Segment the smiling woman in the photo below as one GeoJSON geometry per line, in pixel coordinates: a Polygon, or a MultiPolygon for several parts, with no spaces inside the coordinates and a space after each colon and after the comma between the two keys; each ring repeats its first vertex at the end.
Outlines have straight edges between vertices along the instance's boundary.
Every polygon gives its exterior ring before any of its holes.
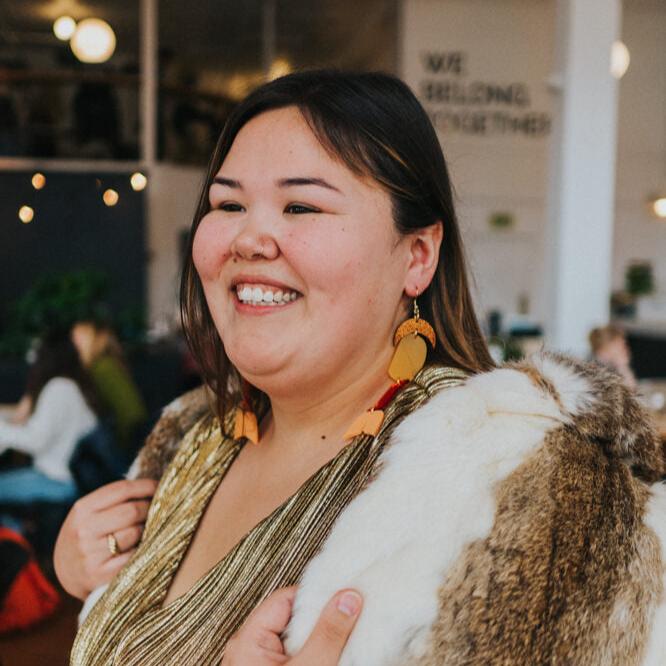
{"type": "MultiPolygon", "coordinates": [[[[666,509],[666,492],[653,484],[664,471],[657,439],[633,396],[608,371],[547,354],[515,367],[494,370],[474,313],[447,169],[437,138],[424,110],[404,83],[388,75],[315,71],[289,75],[262,86],[239,105],[221,134],[193,223],[181,294],[184,329],[216,407],[211,410],[201,392],[168,408],[135,464],[135,474],[160,479],[137,551],[94,605],[73,646],[73,665],[262,664],[428,665],[443,664],[660,664],[666,647],[654,628],[663,620],[664,528],[656,516],[666,509]]],[[[82,584],[65,553],[101,553],[140,519],[119,501],[140,491],[128,484],[81,499],[60,540],[59,575],[82,596],[115,573],[114,557],[136,545],[138,533],[114,546],[82,584]]]]}

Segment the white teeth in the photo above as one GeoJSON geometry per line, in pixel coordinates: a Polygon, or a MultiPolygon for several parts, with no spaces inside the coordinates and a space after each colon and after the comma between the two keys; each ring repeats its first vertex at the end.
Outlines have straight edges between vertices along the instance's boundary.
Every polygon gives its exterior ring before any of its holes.
{"type": "Polygon", "coordinates": [[[254,305],[275,306],[287,304],[297,299],[299,295],[296,291],[284,292],[281,290],[275,292],[269,289],[264,290],[260,287],[238,284],[236,287],[237,297],[241,302],[254,305]]]}

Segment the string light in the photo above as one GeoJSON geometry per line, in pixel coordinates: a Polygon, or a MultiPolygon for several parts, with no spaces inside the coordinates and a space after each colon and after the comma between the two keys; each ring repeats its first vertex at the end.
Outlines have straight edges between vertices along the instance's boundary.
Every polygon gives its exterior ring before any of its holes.
{"type": "Polygon", "coordinates": [[[67,41],[72,37],[76,30],[77,24],[73,18],[65,15],[60,17],[53,22],[53,32],[58,39],[62,41],[67,41]]]}
{"type": "Polygon", "coordinates": [[[34,216],[34,210],[30,206],[24,205],[19,209],[18,214],[19,219],[25,224],[29,223],[33,220],[34,216]]]}
{"type": "Polygon", "coordinates": [[[140,191],[146,188],[147,182],[147,178],[142,172],[136,172],[131,175],[130,182],[131,186],[134,191],[140,191]]]}
{"type": "Polygon", "coordinates": [[[31,182],[34,189],[39,190],[43,188],[46,184],[46,180],[45,176],[41,173],[37,172],[32,177],[31,182]]]}
{"type": "Polygon", "coordinates": [[[106,205],[110,207],[114,206],[118,203],[119,197],[118,192],[112,189],[107,189],[103,194],[103,200],[106,205]]]}

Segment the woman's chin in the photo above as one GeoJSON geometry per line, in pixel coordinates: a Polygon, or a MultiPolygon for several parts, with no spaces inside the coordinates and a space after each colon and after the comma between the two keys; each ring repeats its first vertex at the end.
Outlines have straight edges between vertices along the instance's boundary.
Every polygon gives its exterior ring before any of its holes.
{"type": "Polygon", "coordinates": [[[272,352],[267,346],[262,349],[255,349],[239,354],[234,354],[227,352],[231,361],[243,377],[252,383],[259,382],[264,380],[270,383],[271,378],[277,377],[285,372],[285,353],[272,352]]]}

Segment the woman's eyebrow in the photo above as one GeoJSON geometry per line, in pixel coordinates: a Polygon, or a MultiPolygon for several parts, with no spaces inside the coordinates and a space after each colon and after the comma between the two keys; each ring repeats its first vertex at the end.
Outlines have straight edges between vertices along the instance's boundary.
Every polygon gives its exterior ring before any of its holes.
{"type": "MultiPolygon", "coordinates": [[[[341,193],[339,189],[324,179],[316,177],[293,177],[280,179],[275,183],[282,188],[297,186],[319,186],[336,192],[341,193]]],[[[213,183],[235,189],[244,189],[240,181],[217,175],[213,178],[213,183]]]]}
{"type": "Polygon", "coordinates": [[[240,181],[235,180],[220,176],[214,176],[213,183],[219,184],[225,186],[235,189],[243,189],[242,185],[241,185],[240,181]]]}
{"type": "Polygon", "coordinates": [[[310,177],[295,177],[291,178],[279,179],[276,184],[280,187],[301,186],[311,185],[318,186],[341,193],[339,189],[322,178],[310,177]]]}

